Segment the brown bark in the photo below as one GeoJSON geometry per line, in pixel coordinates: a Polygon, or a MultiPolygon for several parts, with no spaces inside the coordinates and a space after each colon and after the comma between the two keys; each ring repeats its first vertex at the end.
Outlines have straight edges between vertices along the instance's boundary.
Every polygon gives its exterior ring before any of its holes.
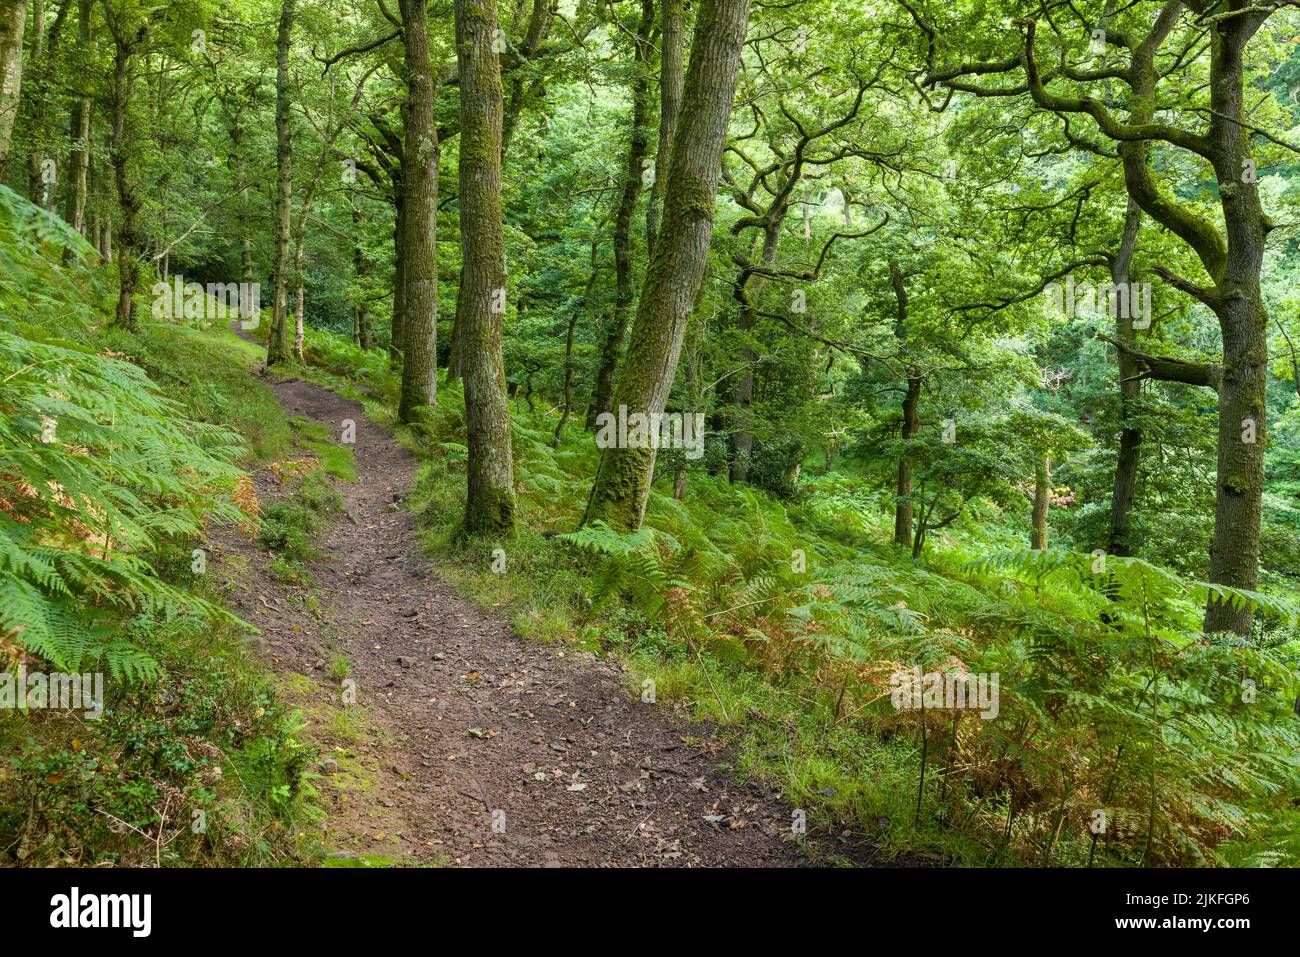
{"type": "Polygon", "coordinates": [[[456,0],[455,15],[460,97],[459,190],[463,266],[457,304],[457,324],[461,335],[467,431],[467,497],[463,533],[509,535],[516,529],[511,430],[501,352],[501,315],[504,311],[506,283],[504,239],[501,198],[502,91],[499,60],[491,45],[497,24],[495,0],[456,0]]]}
{"type": "MultiPolygon", "coordinates": [[[[675,376],[686,326],[704,277],[712,232],[716,189],[749,12],[749,0],[703,0],[699,6],[696,33],[684,89],[682,115],[672,151],[662,230],[647,270],[629,348],[612,404],[647,415],[663,412],[675,376]]],[[[608,448],[603,451],[583,522],[603,520],[617,530],[635,529],[642,523],[654,470],[655,448],[608,448]]]]}

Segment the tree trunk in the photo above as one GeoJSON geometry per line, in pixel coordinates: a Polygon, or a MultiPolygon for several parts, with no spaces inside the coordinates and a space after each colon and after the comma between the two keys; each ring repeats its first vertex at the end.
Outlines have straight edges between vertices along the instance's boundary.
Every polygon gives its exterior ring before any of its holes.
{"type": "Polygon", "coordinates": [[[0,176],[3,176],[11,144],[12,130],[19,106],[23,65],[23,40],[26,26],[27,0],[0,0],[0,176]]]}
{"type": "MultiPolygon", "coordinates": [[[[256,281],[254,257],[253,228],[248,199],[249,188],[245,187],[241,192],[238,214],[242,232],[240,247],[240,271],[241,283],[250,285],[256,281]]],[[[246,307],[241,313],[241,318],[254,320],[253,324],[260,321],[260,317],[250,313],[246,307]]],[[[245,162],[241,156],[238,167],[239,175],[243,176],[246,171],[245,162]]]]}
{"type": "Polygon", "coordinates": [[[908,377],[907,388],[902,405],[902,437],[904,444],[899,458],[896,494],[894,540],[897,545],[906,546],[912,541],[912,533],[914,506],[911,498],[913,487],[913,469],[908,443],[920,432],[919,403],[922,381],[920,377],[908,377]]]}
{"type": "Polygon", "coordinates": [[[552,0],[533,0],[533,4],[528,29],[519,51],[519,60],[512,74],[509,94],[503,120],[501,152],[503,165],[525,101],[529,96],[529,71],[524,67],[535,55],[548,30],[552,15],[552,0]]]}
{"type": "Polygon", "coordinates": [[[146,30],[142,26],[134,36],[128,35],[129,25],[119,22],[114,15],[114,66],[112,92],[112,124],[110,155],[114,172],[121,219],[118,235],[119,296],[116,311],[116,323],[133,331],[136,327],[134,312],[134,294],[139,281],[138,244],[138,216],[140,205],[130,174],[127,117],[132,84],[131,61],[136,45],[143,42],[146,30]]]}
{"type": "Polygon", "coordinates": [[[28,198],[36,205],[47,208],[54,192],[54,182],[46,182],[45,163],[45,147],[47,138],[46,121],[48,106],[48,66],[46,52],[47,37],[44,0],[34,0],[30,5],[32,16],[32,26],[29,38],[29,56],[25,71],[27,82],[26,99],[29,105],[27,126],[31,147],[28,154],[28,198]]]}
{"type": "Polygon", "coordinates": [[[653,255],[660,225],[664,192],[667,184],[668,166],[680,111],[684,73],[684,22],[682,0],[660,0],[661,38],[660,99],[660,123],[656,163],[659,168],[653,184],[646,214],[647,260],[653,255]]]}
{"type": "Polygon", "coordinates": [[[598,414],[612,411],[611,399],[613,394],[615,373],[634,296],[632,282],[631,225],[642,183],[648,140],[646,126],[649,96],[649,64],[653,49],[649,39],[654,13],[653,0],[642,0],[642,16],[635,35],[634,69],[635,73],[632,88],[632,112],[630,137],[624,172],[624,180],[615,222],[613,241],[615,264],[615,303],[603,343],[594,388],[594,398],[587,415],[587,428],[594,428],[598,414]]]}
{"type": "Polygon", "coordinates": [[[1036,463],[1035,476],[1035,487],[1033,503],[1031,548],[1044,551],[1048,546],[1048,517],[1051,493],[1051,463],[1049,457],[1044,456],[1036,463]]]}
{"type": "MultiPolygon", "coordinates": [[[[698,370],[701,357],[701,337],[697,326],[697,333],[686,353],[684,373],[686,397],[685,412],[689,415],[702,408],[703,399],[700,393],[700,376],[698,370]]],[[[676,472],[673,485],[673,499],[684,500],[688,482],[688,470],[685,459],[682,459],[676,472]]],[[[698,295],[694,306],[700,305],[698,295]]]]}
{"type": "MultiPolygon", "coordinates": [[[[1218,18],[1208,29],[1210,35],[1209,118],[1198,148],[1211,160],[1218,180],[1224,230],[1164,194],[1152,171],[1150,141],[1140,139],[1119,144],[1128,193],[1146,214],[1184,240],[1196,253],[1214,285],[1208,290],[1185,284],[1217,314],[1223,338],[1223,363],[1219,382],[1219,422],[1215,528],[1211,547],[1209,581],[1250,590],[1256,587],[1266,438],[1265,395],[1267,380],[1267,317],[1261,295],[1260,280],[1265,239],[1272,226],[1263,213],[1257,183],[1244,181],[1243,170],[1249,158],[1251,130],[1245,123],[1243,50],[1269,13],[1268,8],[1253,8],[1236,16],[1218,18]]],[[[1180,4],[1163,6],[1151,41],[1135,48],[1129,75],[1133,94],[1129,99],[1130,125],[1151,122],[1157,109],[1155,53],[1182,13],[1180,4]]],[[[1250,634],[1252,615],[1248,607],[1238,610],[1212,599],[1207,602],[1205,630],[1250,634]]]]}
{"type": "Polygon", "coordinates": [[[370,270],[369,261],[365,253],[363,241],[363,232],[364,218],[359,204],[353,199],[352,214],[354,230],[354,285],[355,289],[354,310],[354,343],[364,349],[373,349],[373,320],[367,299],[366,281],[369,277],[370,270]]]}
{"type": "Polygon", "coordinates": [[[913,560],[919,559],[923,552],[924,543],[928,527],[927,522],[930,511],[927,510],[917,525],[913,539],[911,556],[913,560]]]}
{"type": "Polygon", "coordinates": [[[303,270],[304,248],[304,238],[300,235],[296,244],[294,255],[295,305],[294,312],[295,318],[293,352],[294,357],[300,362],[304,361],[304,342],[305,332],[304,325],[305,295],[303,270]]]}
{"type": "MultiPolygon", "coordinates": [[[[1219,316],[1224,346],[1223,374],[1219,392],[1219,422],[1215,525],[1210,554],[1210,581],[1248,590],[1256,589],[1264,475],[1264,455],[1267,439],[1266,391],[1267,385],[1267,319],[1259,285],[1249,273],[1232,285],[1241,295],[1230,299],[1219,316]]],[[[1242,635],[1250,634],[1252,616],[1250,610],[1212,601],[1207,606],[1205,631],[1232,631],[1242,635]]],[[[1257,251],[1263,252],[1262,236],[1257,251]]]]}
{"type": "MultiPolygon", "coordinates": [[[[754,367],[757,362],[757,354],[752,345],[746,343],[741,350],[746,369],[738,378],[733,400],[735,407],[735,424],[731,440],[732,460],[730,470],[730,482],[747,482],[754,441],[749,415],[754,391],[754,367]]],[[[758,301],[767,279],[746,269],[741,273],[734,295],[740,304],[737,327],[745,337],[751,335],[757,323],[758,301]]],[[[788,208],[783,201],[779,208],[769,210],[761,255],[762,265],[770,267],[775,264],[781,229],[788,208]]]]}
{"type": "Polygon", "coordinates": [[[470,534],[512,535],[516,526],[511,431],[501,352],[501,316],[504,311],[506,283],[504,237],[501,204],[501,154],[503,107],[500,64],[492,43],[497,27],[495,0],[456,0],[455,15],[460,101],[459,188],[463,267],[457,305],[457,323],[461,335],[467,436],[467,498],[463,533],[470,534]]]}
{"type": "MultiPolygon", "coordinates": [[[[716,190],[749,12],[749,0],[703,0],[699,6],[696,33],[684,89],[682,117],[673,146],[661,233],[648,267],[629,348],[612,404],[647,415],[662,413],[674,380],[686,326],[704,277],[711,240],[716,190]]],[[[634,530],[642,523],[654,470],[655,448],[605,448],[602,453],[583,522],[603,520],[616,530],[634,530]]]]}
{"type": "Polygon", "coordinates": [[[275,207],[275,243],[273,267],[273,316],[268,343],[267,366],[290,358],[289,330],[287,321],[289,286],[289,264],[292,222],[292,133],[290,123],[290,91],[289,54],[293,25],[295,0],[282,0],[277,39],[276,124],[276,149],[277,183],[275,207]]]}
{"type": "MultiPolygon", "coordinates": [[[[905,547],[913,541],[912,533],[914,506],[911,498],[913,485],[913,471],[909,443],[920,432],[919,402],[923,380],[920,376],[908,375],[902,407],[901,437],[903,444],[899,457],[896,492],[894,542],[905,547]]],[[[905,353],[909,327],[909,297],[902,271],[895,260],[889,262],[890,281],[896,301],[895,337],[900,354],[905,353]]]]}
{"type": "Polygon", "coordinates": [[[565,427],[571,414],[572,396],[572,357],[575,325],[581,310],[577,308],[571,312],[567,325],[565,351],[563,370],[562,403],[562,412],[553,435],[552,447],[557,447],[561,439],[565,427]]]}
{"type": "Polygon", "coordinates": [[[433,113],[435,96],[430,56],[427,11],[424,0],[400,0],[405,45],[408,94],[404,143],[403,186],[405,194],[403,213],[404,301],[401,392],[398,413],[401,422],[412,422],[417,411],[436,402],[436,346],[438,305],[436,243],[439,148],[433,113]]]}
{"type": "Polygon", "coordinates": [[[572,357],[575,327],[577,319],[587,311],[598,274],[597,266],[599,249],[599,239],[594,237],[591,246],[590,268],[589,277],[580,304],[570,315],[566,332],[566,345],[563,374],[562,414],[554,433],[553,446],[558,446],[572,410],[572,378],[573,368],[572,357]]]}
{"type": "MultiPolygon", "coordinates": [[[[1131,536],[1131,513],[1135,495],[1143,433],[1135,421],[1141,394],[1140,370],[1135,358],[1120,348],[1118,355],[1121,430],[1112,499],[1108,548],[1111,554],[1122,556],[1131,555],[1136,545],[1131,536]]],[[[1118,254],[1111,262],[1112,284],[1118,287],[1129,284],[1131,263],[1136,247],[1142,216],[1140,207],[1130,198],[1125,226],[1118,254]]],[[[1131,310],[1115,310],[1114,326],[1117,340],[1134,347],[1136,343],[1131,310]]]]}
{"type": "Polygon", "coordinates": [[[461,341],[459,323],[453,320],[450,336],[451,341],[449,346],[447,367],[444,382],[449,385],[460,380],[462,376],[462,368],[460,342],[461,341]]]}
{"type": "Polygon", "coordinates": [[[394,184],[396,195],[394,200],[395,220],[393,240],[394,244],[394,288],[389,351],[390,363],[394,366],[400,366],[402,359],[403,336],[405,321],[405,257],[403,240],[405,229],[404,201],[402,195],[404,179],[394,184]]]}
{"type": "MultiPolygon", "coordinates": [[[[1251,590],[1256,589],[1267,429],[1266,397],[1268,380],[1267,317],[1260,281],[1266,237],[1272,226],[1264,216],[1257,184],[1242,182],[1242,170],[1251,145],[1251,132],[1238,121],[1243,114],[1243,50],[1254,29],[1247,17],[1222,22],[1212,33],[1209,138],[1217,147],[1215,161],[1227,239],[1227,252],[1217,284],[1217,314],[1223,339],[1223,369],[1219,392],[1219,423],[1215,526],[1210,555],[1210,582],[1251,590]]],[[[1253,616],[1247,606],[1239,609],[1211,599],[1206,606],[1205,631],[1229,631],[1249,636],[1253,616]]]]}
{"type": "Polygon", "coordinates": [[[83,236],[87,236],[86,211],[88,190],[89,146],[91,131],[91,101],[87,98],[79,98],[73,106],[70,119],[69,189],[66,194],[65,216],[70,225],[83,236]]]}

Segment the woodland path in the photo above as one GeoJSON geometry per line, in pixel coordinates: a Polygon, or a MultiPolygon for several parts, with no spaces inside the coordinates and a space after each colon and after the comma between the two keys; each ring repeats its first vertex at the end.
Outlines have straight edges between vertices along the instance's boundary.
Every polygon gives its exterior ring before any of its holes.
{"type": "MultiPolygon", "coordinates": [[[[415,515],[401,503],[412,486],[417,461],[353,402],[310,383],[292,380],[270,384],[287,413],[325,423],[337,437],[344,418],[356,421],[356,483],[338,483],[349,513],[323,533],[321,557],[310,568],[318,610],[265,570],[266,557],[244,543],[245,571],[231,582],[233,604],[262,630],[261,649],[276,670],[309,676],[312,693],[340,701],[339,684],[325,675],[330,645],[346,647],[365,732],[347,748],[366,769],[366,787],[350,791],[325,778],[348,776],[324,760],[328,843],[340,858],[382,853],[401,862],[499,866],[801,866],[833,853],[862,856],[832,837],[791,838],[791,808],[774,789],[740,781],[718,765],[731,757],[704,725],[688,722],[669,707],[640,702],[621,663],[558,645],[525,644],[506,623],[461,599],[431,571],[421,553],[415,515]],[[494,810],[504,812],[504,833],[493,833],[494,810]]],[[[255,478],[263,503],[280,495],[277,475],[265,468],[255,478]]]]}

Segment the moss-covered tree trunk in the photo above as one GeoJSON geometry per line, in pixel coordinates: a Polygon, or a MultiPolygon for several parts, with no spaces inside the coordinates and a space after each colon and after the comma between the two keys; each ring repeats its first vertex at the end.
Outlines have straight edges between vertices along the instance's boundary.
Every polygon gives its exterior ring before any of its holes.
{"type": "Polygon", "coordinates": [[[1043,456],[1036,462],[1032,520],[1031,548],[1042,551],[1048,547],[1048,520],[1051,492],[1051,461],[1047,456],[1043,456]]]}
{"type": "Polygon", "coordinates": [[[625,336],[628,317],[634,300],[631,247],[631,225],[645,173],[643,167],[648,145],[647,122],[649,98],[649,66],[653,51],[650,36],[654,15],[653,0],[642,0],[642,15],[635,34],[634,69],[630,139],[625,161],[622,188],[614,226],[613,245],[615,264],[615,302],[602,343],[592,402],[588,409],[587,427],[594,427],[598,414],[611,411],[615,372],[625,336]]]}
{"type": "Polygon", "coordinates": [[[566,344],[563,371],[562,402],[562,414],[554,432],[553,445],[558,446],[572,411],[572,389],[574,336],[577,320],[587,312],[599,272],[598,261],[600,246],[598,228],[591,243],[590,264],[588,279],[580,303],[570,314],[566,331],[566,344]]]}
{"type": "Polygon", "coordinates": [[[88,191],[89,150],[92,110],[90,98],[78,98],[71,111],[69,127],[69,139],[70,143],[68,188],[65,198],[65,219],[80,234],[87,236],[86,212],[88,191]]]}
{"type": "Polygon", "coordinates": [[[304,361],[305,317],[305,297],[304,254],[305,242],[304,237],[299,236],[295,244],[294,257],[294,275],[295,279],[293,356],[300,362],[304,361]]]}
{"type": "Polygon", "coordinates": [[[902,432],[903,446],[899,457],[896,492],[894,540],[897,545],[908,546],[912,541],[914,505],[912,500],[913,482],[913,467],[908,443],[918,434],[920,426],[919,415],[919,404],[922,382],[920,377],[909,377],[902,405],[902,432]]]}
{"type": "MultiPolygon", "coordinates": [[[[1218,18],[1210,28],[1210,110],[1204,135],[1195,137],[1188,145],[1211,163],[1217,176],[1224,230],[1163,192],[1152,171],[1149,141],[1139,139],[1119,143],[1128,193],[1147,215],[1183,239],[1196,253],[1213,284],[1203,288],[1164,271],[1165,277],[1207,305],[1218,318],[1223,341],[1223,364],[1201,384],[1217,385],[1219,411],[1215,527],[1211,548],[1209,581],[1219,584],[1254,590],[1257,580],[1266,440],[1267,316],[1261,293],[1261,272],[1266,239],[1273,226],[1263,211],[1250,150],[1252,132],[1245,120],[1243,50],[1272,10],[1261,6],[1237,15],[1218,18]]],[[[1135,49],[1128,77],[1134,91],[1129,104],[1133,124],[1151,123],[1157,112],[1155,52],[1177,22],[1181,5],[1166,4],[1149,39],[1135,49]]],[[[1205,630],[1250,634],[1252,615],[1248,608],[1237,609],[1210,599],[1205,616],[1205,630]]],[[[1030,79],[1036,98],[1047,103],[1036,75],[1030,79]]]]}
{"type": "Polygon", "coordinates": [[[277,175],[274,213],[273,302],[272,320],[269,332],[267,359],[268,367],[290,358],[290,343],[288,321],[292,199],[292,132],[290,122],[290,91],[289,54],[293,25],[295,0],[282,0],[277,37],[276,124],[276,161],[277,175]]]}
{"type": "Polygon", "coordinates": [[[365,252],[363,240],[365,219],[358,201],[354,198],[352,206],[352,218],[354,230],[353,250],[354,286],[354,343],[364,349],[373,349],[373,316],[367,299],[370,262],[365,252]]]}
{"type": "MultiPolygon", "coordinates": [[[[1267,370],[1266,336],[1267,320],[1257,282],[1252,289],[1242,282],[1243,300],[1226,305],[1227,319],[1220,319],[1224,343],[1224,372],[1219,394],[1219,434],[1215,524],[1210,557],[1210,581],[1251,590],[1256,589],[1267,429],[1266,404],[1267,370]]],[[[1206,631],[1250,632],[1251,612],[1211,601],[1206,612],[1206,631]]]]}
{"type": "Polygon", "coordinates": [[[0,177],[4,172],[12,140],[12,131],[19,107],[23,67],[23,40],[26,26],[27,0],[0,0],[0,177]]]}
{"type": "Polygon", "coordinates": [[[501,159],[503,100],[500,65],[494,43],[498,32],[495,0],[456,0],[455,13],[461,120],[459,178],[463,266],[457,306],[466,410],[467,446],[467,498],[463,531],[467,534],[511,535],[516,525],[511,432],[501,348],[501,319],[505,306],[506,282],[501,192],[501,159]]]}
{"type": "MultiPolygon", "coordinates": [[[[49,209],[55,190],[54,181],[47,182],[45,163],[47,156],[45,151],[49,134],[47,127],[49,105],[49,71],[47,43],[50,34],[47,30],[45,4],[44,0],[32,0],[30,6],[32,22],[28,37],[28,58],[24,69],[26,84],[25,94],[29,148],[27,159],[28,171],[28,196],[33,204],[49,209]]],[[[66,3],[61,10],[68,9],[66,3]]]]}
{"type": "MultiPolygon", "coordinates": [[[[705,273],[712,232],[716,190],[749,12],[749,0],[703,0],[698,9],[696,32],[684,88],[682,114],[671,157],[662,229],[646,274],[628,350],[615,392],[613,406],[649,415],[663,412],[675,377],[686,327],[705,273]]],[[[655,448],[604,448],[583,521],[603,520],[617,530],[635,529],[642,523],[654,470],[655,448]]]]}
{"type": "Polygon", "coordinates": [[[408,95],[404,144],[403,184],[405,193],[403,233],[404,309],[402,336],[402,371],[399,420],[411,423],[418,410],[436,402],[436,349],[438,298],[437,293],[436,226],[439,151],[438,136],[433,114],[435,94],[428,36],[427,11],[423,0],[401,0],[400,5],[405,43],[408,95]]]}
{"type": "MultiPolygon", "coordinates": [[[[1210,555],[1210,581],[1253,591],[1257,581],[1267,427],[1266,400],[1268,376],[1267,334],[1268,320],[1261,289],[1261,274],[1266,238],[1273,227],[1264,213],[1255,176],[1248,175],[1251,132],[1241,121],[1244,114],[1243,52],[1257,25],[1246,18],[1234,18],[1212,30],[1209,139],[1215,146],[1214,161],[1226,231],[1226,253],[1213,298],[1223,340],[1223,367],[1218,404],[1219,418],[1215,526],[1210,555]]],[[[1210,600],[1204,625],[1207,631],[1231,631],[1244,635],[1251,633],[1251,611],[1210,600]]]]}
{"type": "MultiPolygon", "coordinates": [[[[1132,554],[1131,514],[1135,496],[1143,433],[1136,421],[1141,394],[1140,368],[1131,353],[1119,348],[1118,359],[1121,428],[1112,496],[1108,547],[1112,554],[1123,556],[1132,554]]],[[[1141,223],[1141,209],[1130,199],[1123,236],[1118,252],[1111,262],[1112,283],[1117,287],[1126,286],[1130,282],[1131,267],[1141,223]]],[[[1134,348],[1136,343],[1131,310],[1116,310],[1114,324],[1116,339],[1134,348]]]]}
{"type": "MultiPolygon", "coordinates": [[[[88,235],[86,215],[90,158],[90,144],[92,124],[92,102],[89,96],[82,95],[75,100],[71,113],[69,128],[69,158],[68,189],[65,201],[65,220],[84,236],[88,235]]],[[[77,53],[79,57],[90,58],[92,47],[91,16],[93,0],[77,0],[79,24],[77,53]]]]}
{"type": "Polygon", "coordinates": [[[400,366],[404,334],[405,306],[405,259],[402,240],[405,226],[404,201],[402,197],[403,185],[399,179],[394,185],[396,195],[394,200],[395,216],[393,239],[394,245],[394,280],[393,305],[391,319],[389,356],[391,365],[400,366]]]}
{"type": "Polygon", "coordinates": [[[112,118],[110,142],[110,161],[113,168],[120,215],[117,246],[119,281],[119,290],[115,321],[128,329],[135,329],[134,295],[139,282],[140,267],[138,259],[140,239],[138,221],[140,202],[130,168],[131,151],[133,147],[128,130],[128,115],[132,85],[132,59],[137,48],[145,42],[148,29],[143,25],[136,26],[121,20],[112,3],[105,3],[107,22],[114,41],[112,93],[112,118]]]}
{"type": "MultiPolygon", "coordinates": [[[[913,483],[913,465],[910,455],[910,443],[920,431],[919,403],[923,381],[919,376],[909,374],[901,407],[901,432],[902,446],[899,456],[896,487],[894,543],[906,547],[913,543],[914,504],[912,499],[913,483]]],[[[895,337],[900,355],[906,352],[909,327],[909,311],[910,301],[903,273],[897,262],[891,260],[889,267],[891,285],[896,301],[895,337]]]]}
{"type": "Polygon", "coordinates": [[[668,166],[680,112],[684,74],[684,20],[682,0],[660,0],[661,63],[660,72],[660,122],[656,163],[658,170],[652,187],[646,215],[647,260],[653,255],[662,216],[663,198],[667,183],[668,166]]]}
{"type": "Polygon", "coordinates": [[[51,122],[54,105],[52,82],[58,59],[62,30],[73,4],[68,0],[57,7],[52,23],[47,26],[47,10],[45,0],[36,0],[31,4],[32,24],[29,40],[29,58],[25,71],[29,82],[25,99],[28,103],[28,135],[32,146],[28,155],[29,179],[29,195],[32,202],[52,212],[56,210],[58,187],[61,176],[53,152],[58,139],[51,122]]]}
{"type": "MultiPolygon", "coordinates": [[[[393,242],[393,293],[390,323],[389,360],[392,367],[399,367],[401,362],[405,308],[405,258],[403,244],[405,221],[404,174],[405,150],[403,138],[380,114],[372,112],[367,116],[380,135],[380,139],[371,145],[376,164],[357,164],[391,201],[394,209],[393,242]]],[[[402,112],[404,128],[406,112],[404,103],[402,112]]]]}

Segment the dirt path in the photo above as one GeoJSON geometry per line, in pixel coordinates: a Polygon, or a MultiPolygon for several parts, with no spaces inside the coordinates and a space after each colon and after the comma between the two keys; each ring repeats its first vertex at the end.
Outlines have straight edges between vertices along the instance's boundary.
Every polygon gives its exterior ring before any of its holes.
{"type": "MultiPolygon", "coordinates": [[[[703,726],[685,724],[667,707],[643,703],[631,693],[625,670],[616,662],[560,647],[524,643],[502,622],[457,597],[428,567],[420,552],[414,514],[400,503],[411,487],[417,462],[353,403],[305,381],[271,384],[287,413],[326,423],[337,436],[344,418],[356,421],[356,483],[340,483],[349,515],[325,533],[322,557],[311,568],[318,607],[266,573],[246,573],[234,579],[232,601],[263,630],[262,649],[277,670],[311,677],[293,679],[310,694],[339,697],[339,687],[324,672],[331,643],[346,648],[364,727],[339,754],[353,750],[364,772],[353,790],[327,782],[330,845],[342,856],[377,853],[403,860],[481,866],[795,866],[810,863],[817,847],[791,838],[791,808],[771,789],[740,782],[717,766],[729,757],[703,726]]],[[[277,494],[275,475],[265,470],[256,477],[263,501],[277,494]]],[[[341,779],[349,777],[329,760],[323,766],[341,779]]],[[[250,555],[254,570],[266,558],[250,555]]]]}

